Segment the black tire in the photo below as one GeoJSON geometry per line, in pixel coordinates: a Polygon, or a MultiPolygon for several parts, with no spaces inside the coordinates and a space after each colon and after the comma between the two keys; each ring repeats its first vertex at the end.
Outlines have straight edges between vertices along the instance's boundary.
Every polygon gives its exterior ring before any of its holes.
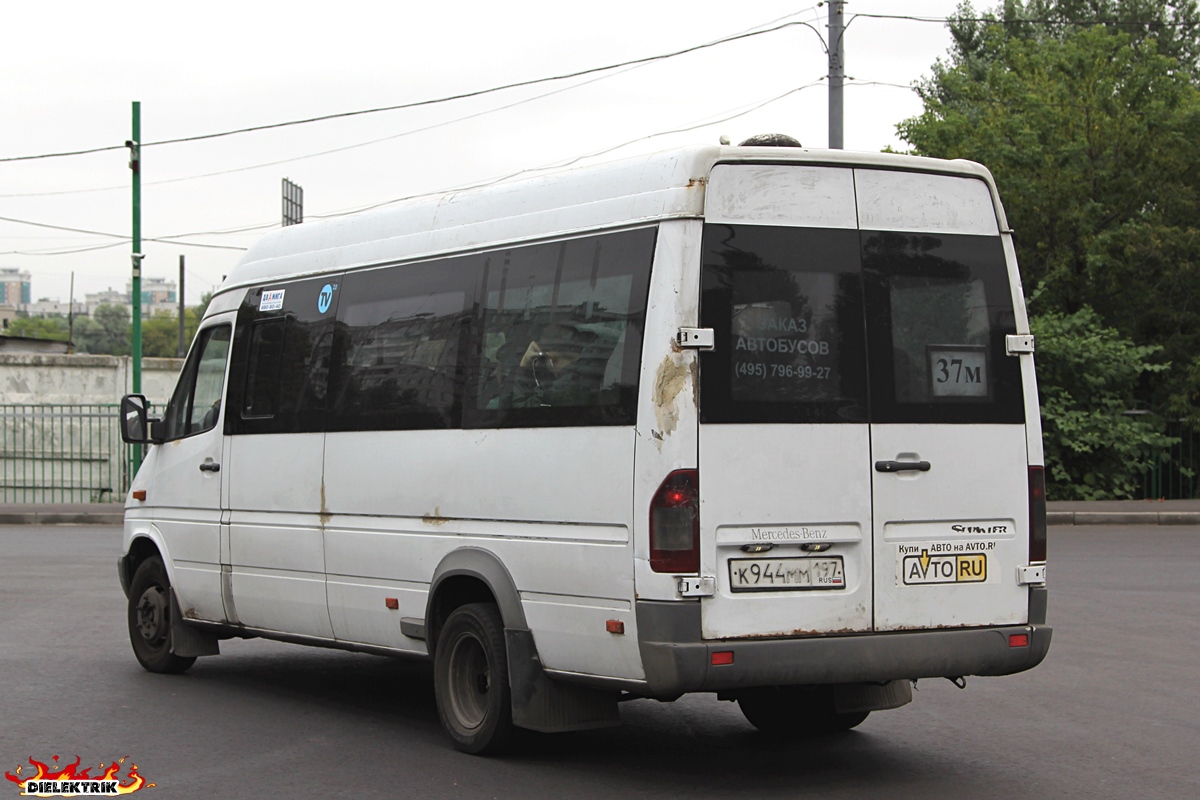
{"type": "Polygon", "coordinates": [[[847,731],[862,723],[869,715],[869,711],[850,713],[836,713],[833,688],[821,686],[787,686],[783,687],[767,687],[743,693],[738,698],[739,707],[748,721],[763,733],[783,737],[797,737],[823,735],[847,731]]]}
{"type": "Polygon", "coordinates": [[[442,725],[458,749],[471,754],[494,754],[502,751],[509,743],[513,733],[511,701],[503,625],[497,606],[489,603],[473,603],[459,607],[449,616],[438,635],[434,661],[435,696],[442,725]]]}
{"type": "Polygon", "coordinates": [[[130,640],[137,660],[146,670],[156,673],[176,674],[184,672],[194,664],[196,658],[175,656],[171,651],[170,630],[170,586],[165,566],[159,556],[153,556],[143,560],[136,570],[130,585],[127,616],[130,640]]]}

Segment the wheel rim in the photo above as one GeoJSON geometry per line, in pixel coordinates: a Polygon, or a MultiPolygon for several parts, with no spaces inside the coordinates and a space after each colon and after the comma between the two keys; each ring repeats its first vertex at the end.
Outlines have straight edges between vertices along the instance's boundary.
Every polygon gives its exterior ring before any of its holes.
{"type": "Polygon", "coordinates": [[[464,634],[454,642],[449,660],[449,699],[457,722],[465,728],[470,729],[478,728],[483,722],[487,713],[491,680],[488,656],[481,641],[473,635],[464,634]]]}
{"type": "Polygon", "coordinates": [[[165,595],[160,586],[150,586],[143,592],[135,608],[136,625],[142,637],[149,645],[157,646],[165,639],[167,630],[166,621],[166,606],[165,595]]]}

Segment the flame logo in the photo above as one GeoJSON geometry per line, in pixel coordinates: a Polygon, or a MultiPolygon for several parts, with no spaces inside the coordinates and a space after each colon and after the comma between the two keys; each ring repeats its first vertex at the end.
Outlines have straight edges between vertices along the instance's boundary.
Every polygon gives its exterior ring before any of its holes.
{"type": "MultiPolygon", "coordinates": [[[[53,767],[29,757],[29,764],[35,768],[35,773],[22,775],[23,768],[18,765],[14,773],[5,772],[5,777],[23,788],[27,781],[117,781],[117,794],[122,795],[132,794],[143,788],[157,786],[153,783],[147,783],[138,772],[137,764],[131,764],[124,780],[119,774],[122,766],[129,756],[123,757],[107,766],[103,762],[98,766],[103,773],[94,777],[89,774],[91,767],[80,770],[81,758],[77,755],[75,761],[59,769],[57,763],[59,756],[54,754],[52,761],[56,762],[53,767]]],[[[35,794],[31,796],[54,796],[46,794],[35,794]]]]}

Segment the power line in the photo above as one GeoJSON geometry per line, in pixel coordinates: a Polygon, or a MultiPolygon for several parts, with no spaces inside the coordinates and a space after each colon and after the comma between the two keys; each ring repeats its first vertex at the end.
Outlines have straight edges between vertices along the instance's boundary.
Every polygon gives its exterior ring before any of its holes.
{"type": "MultiPolygon", "coordinates": [[[[128,237],[123,241],[117,241],[106,244],[65,249],[27,250],[17,250],[0,252],[0,255],[39,256],[54,256],[69,255],[104,250],[127,245],[132,239],[128,237]]],[[[153,242],[183,247],[243,251],[249,248],[224,245],[220,245],[143,237],[142,242],[153,242]]]]}
{"type": "Polygon", "coordinates": [[[315,219],[328,219],[361,213],[403,202],[454,192],[466,191],[494,185],[526,175],[570,166],[582,160],[613,152],[629,145],[666,135],[686,132],[732,120],[746,115],[789,96],[821,84],[824,76],[814,81],[752,105],[740,107],[736,112],[719,118],[708,117],[703,121],[684,127],[650,134],[599,150],[537,167],[525,169],[481,182],[391,199],[366,206],[318,215],[309,215],[315,219]]]}
{"type": "Polygon", "coordinates": [[[127,241],[130,237],[105,232],[51,224],[8,217],[4,216],[0,216],[0,221],[26,225],[36,227],[97,236],[121,239],[127,241]]]}
{"type": "MultiPolygon", "coordinates": [[[[763,35],[798,26],[809,28],[825,43],[818,29],[808,22],[792,21],[766,28],[727,36],[712,41],[670,52],[557,75],[508,83],[488,88],[425,100],[347,112],[341,112],[282,122],[246,127],[211,133],[142,143],[141,148],[207,140],[242,134],[378,113],[422,107],[481,96],[511,89],[574,78],[606,71],[668,59],[729,43],[763,35]]],[[[0,158],[0,163],[25,161],[92,154],[127,149],[123,144],[79,150],[0,158]]]]}
{"type": "MultiPolygon", "coordinates": [[[[365,206],[318,215],[309,215],[314,219],[326,219],[351,215],[410,200],[493,185],[525,175],[570,166],[580,161],[613,152],[629,145],[663,136],[686,132],[732,120],[746,115],[787,97],[818,85],[823,81],[824,77],[753,104],[718,113],[725,116],[710,116],[699,122],[682,127],[653,133],[598,150],[546,165],[522,170],[478,183],[393,199],[365,206]]],[[[124,235],[0,216],[0,221],[116,239],[113,243],[72,249],[40,252],[22,251],[8,251],[2,255],[64,255],[112,248],[131,241],[131,237],[124,235]]],[[[181,241],[188,237],[239,234],[278,227],[278,223],[273,222],[235,228],[206,231],[199,231],[155,237],[144,237],[142,241],[183,246],[244,251],[249,248],[181,241]]]]}
{"type": "Polygon", "coordinates": [[[934,23],[965,22],[977,22],[1006,25],[1029,24],[1062,25],[1111,25],[1177,27],[1196,27],[1198,23],[1183,21],[1148,20],[1086,19],[1069,20],[1059,19],[1000,19],[992,17],[946,17],[857,13],[852,15],[851,19],[859,18],[886,19],[934,23]]]}
{"type": "MultiPolygon", "coordinates": [[[[268,162],[195,175],[145,182],[142,186],[156,186],[221,176],[281,165],[351,150],[433,130],[502,111],[595,83],[646,65],[638,64],[612,74],[602,76],[492,108],[387,136],[321,151],[268,162]]],[[[61,191],[9,194],[0,194],[2,199],[30,197],[57,196],[121,190],[128,190],[128,183],[113,186],[61,191]]]]}

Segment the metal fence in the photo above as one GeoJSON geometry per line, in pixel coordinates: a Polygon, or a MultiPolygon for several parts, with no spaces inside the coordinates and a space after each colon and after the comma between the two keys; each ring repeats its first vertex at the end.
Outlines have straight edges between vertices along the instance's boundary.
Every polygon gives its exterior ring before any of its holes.
{"type": "Polygon", "coordinates": [[[0,503],[99,503],[123,501],[128,486],[129,464],[127,448],[120,439],[117,404],[8,404],[0,406],[0,503]]]}
{"type": "Polygon", "coordinates": [[[1181,422],[1169,422],[1166,431],[1168,435],[1179,439],[1178,443],[1161,454],[1152,467],[1144,473],[1140,499],[1193,499],[1199,497],[1200,487],[1200,430],[1191,428],[1181,422]]]}
{"type": "MultiPolygon", "coordinates": [[[[123,502],[131,474],[130,447],[121,442],[118,424],[118,404],[0,404],[0,503],[92,503],[123,502]]],[[[1167,434],[1180,440],[1143,474],[1140,499],[1190,499],[1200,497],[1200,431],[1174,421],[1168,425],[1167,434]]]]}

